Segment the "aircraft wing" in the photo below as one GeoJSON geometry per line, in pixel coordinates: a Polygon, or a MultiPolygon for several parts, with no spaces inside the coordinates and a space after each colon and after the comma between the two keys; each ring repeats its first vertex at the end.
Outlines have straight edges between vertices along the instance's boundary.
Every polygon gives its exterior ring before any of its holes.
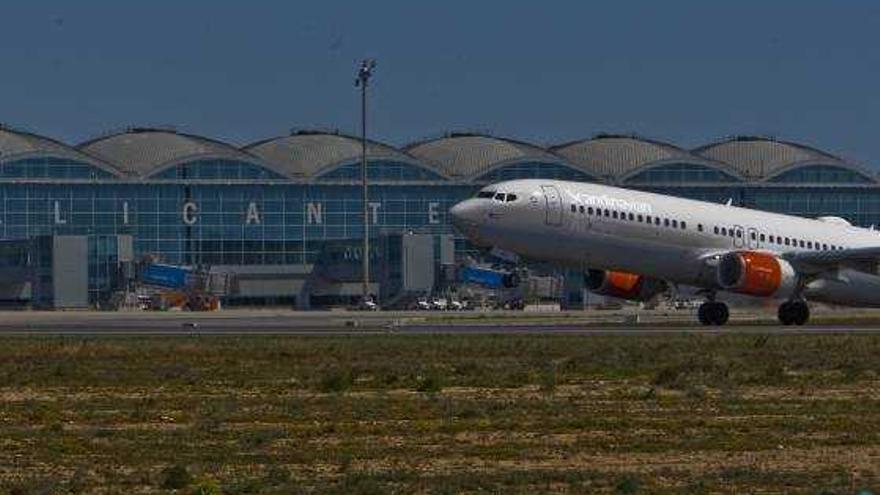
{"type": "Polygon", "coordinates": [[[780,256],[789,262],[797,271],[805,273],[816,273],[842,267],[852,268],[860,271],[875,272],[880,261],[880,246],[829,251],[813,251],[784,253],[780,256]]]}

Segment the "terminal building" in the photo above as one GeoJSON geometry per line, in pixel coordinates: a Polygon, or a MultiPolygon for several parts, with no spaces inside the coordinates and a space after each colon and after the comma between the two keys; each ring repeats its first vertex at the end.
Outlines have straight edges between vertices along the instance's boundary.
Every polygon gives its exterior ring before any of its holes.
{"type": "MultiPolygon", "coordinates": [[[[6,127],[0,129],[0,298],[7,303],[51,307],[101,307],[130,282],[133,264],[147,257],[166,263],[235,274],[223,300],[228,305],[281,305],[308,308],[346,304],[360,294],[363,213],[360,183],[360,140],[334,132],[301,131],[241,146],[167,129],[135,128],[74,145],[6,127]]],[[[367,150],[370,191],[368,215],[373,239],[369,255],[375,270],[371,291],[388,301],[408,292],[426,293],[452,281],[453,266],[477,252],[452,231],[447,209],[488,183],[517,178],[549,178],[604,183],[693,198],[810,217],[834,214],[862,226],[880,224],[880,177],[873,171],[807,145],[759,137],[735,137],[692,149],[629,135],[600,135],[553,146],[542,146],[488,135],[455,133],[401,147],[370,141],[367,150]]],[[[567,304],[577,304],[579,291],[577,275],[559,297],[567,304]]]]}

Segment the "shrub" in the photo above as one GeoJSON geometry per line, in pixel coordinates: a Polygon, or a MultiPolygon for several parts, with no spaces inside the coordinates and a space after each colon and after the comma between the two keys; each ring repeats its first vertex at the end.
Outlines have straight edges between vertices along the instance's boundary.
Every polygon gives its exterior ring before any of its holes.
{"type": "Polygon", "coordinates": [[[615,492],[622,495],[632,495],[638,492],[641,486],[641,482],[635,475],[628,474],[621,477],[615,485],[615,492]]]}
{"type": "Polygon", "coordinates": [[[196,485],[196,486],[192,492],[193,495],[220,495],[221,492],[219,486],[214,482],[210,480],[205,480],[196,485]]]}
{"type": "Polygon", "coordinates": [[[540,380],[540,387],[541,391],[547,394],[551,394],[557,389],[558,381],[557,364],[551,361],[546,364],[541,371],[540,380]]]}
{"type": "Polygon", "coordinates": [[[192,477],[185,466],[177,464],[166,468],[162,471],[162,480],[161,488],[166,489],[182,489],[188,487],[193,481],[192,477]]]}
{"type": "Polygon", "coordinates": [[[327,393],[335,392],[336,393],[344,392],[350,389],[353,383],[353,377],[350,370],[333,369],[322,377],[319,385],[320,391],[327,393]]]}
{"type": "Polygon", "coordinates": [[[420,392],[429,393],[437,393],[441,391],[443,387],[443,382],[442,377],[437,371],[432,371],[426,375],[417,377],[416,390],[420,392]]]}

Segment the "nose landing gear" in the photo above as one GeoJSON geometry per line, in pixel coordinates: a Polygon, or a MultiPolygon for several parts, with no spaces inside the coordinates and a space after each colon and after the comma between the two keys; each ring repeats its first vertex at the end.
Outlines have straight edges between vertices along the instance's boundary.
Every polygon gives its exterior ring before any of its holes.
{"type": "Polygon", "coordinates": [[[808,321],[810,314],[809,308],[806,302],[802,300],[791,300],[783,303],[779,306],[778,313],[778,320],[784,325],[803,325],[808,321]]]}
{"type": "Polygon", "coordinates": [[[725,303],[712,300],[710,300],[700,305],[698,312],[698,316],[700,323],[707,326],[711,325],[716,326],[722,326],[727,323],[729,316],[729,311],[728,307],[725,303]]]}

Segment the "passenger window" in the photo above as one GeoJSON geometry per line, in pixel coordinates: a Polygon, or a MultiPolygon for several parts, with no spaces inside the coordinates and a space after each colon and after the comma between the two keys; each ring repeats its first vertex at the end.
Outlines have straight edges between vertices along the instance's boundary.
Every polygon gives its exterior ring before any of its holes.
{"type": "Polygon", "coordinates": [[[634,218],[634,214],[630,213],[629,212],[628,217],[629,221],[634,221],[635,217],[634,218]]]}
{"type": "Polygon", "coordinates": [[[735,237],[735,233],[734,229],[730,229],[728,232],[730,237],[732,238],[735,237]]]}
{"type": "Polygon", "coordinates": [[[681,229],[686,229],[686,223],[687,222],[683,221],[681,223],[681,229]]]}
{"type": "Polygon", "coordinates": [[[659,226],[661,223],[661,221],[659,217],[655,217],[654,220],[655,225],[659,226]]]}
{"type": "Polygon", "coordinates": [[[616,211],[612,211],[612,217],[615,219],[619,218],[618,217],[618,212],[616,211]]]}
{"type": "Polygon", "coordinates": [[[828,245],[823,243],[822,248],[824,250],[828,250],[828,245]]]}
{"type": "Polygon", "coordinates": [[[743,236],[743,232],[740,230],[736,230],[736,237],[738,238],[742,238],[743,236]]]}
{"type": "Polygon", "coordinates": [[[787,236],[784,240],[784,244],[787,246],[790,246],[790,238],[787,238],[787,236]]]}
{"type": "Polygon", "coordinates": [[[592,207],[589,207],[588,209],[588,213],[589,215],[593,215],[594,213],[594,211],[592,207]]]}
{"type": "Polygon", "coordinates": [[[718,235],[719,233],[719,228],[716,226],[714,226],[713,231],[714,229],[714,234],[718,235]]]}
{"type": "Polygon", "coordinates": [[[644,220],[642,215],[638,215],[638,217],[637,218],[639,223],[642,223],[643,221],[644,220]]]}
{"type": "Polygon", "coordinates": [[[663,220],[663,223],[665,227],[669,227],[670,223],[669,219],[667,218],[663,220]]]}
{"type": "Polygon", "coordinates": [[[799,247],[804,248],[805,246],[805,244],[803,240],[799,240],[799,247]]]}
{"type": "Polygon", "coordinates": [[[646,216],[646,221],[648,224],[652,224],[652,217],[650,216],[646,216]]]}
{"type": "Polygon", "coordinates": [[[808,241],[807,243],[807,247],[808,249],[812,249],[813,248],[813,244],[812,241],[808,241]]]}
{"type": "Polygon", "coordinates": [[[698,224],[698,230],[699,232],[703,232],[703,226],[702,224],[698,224]]]}
{"type": "Polygon", "coordinates": [[[722,227],[721,230],[721,235],[723,236],[727,236],[727,231],[725,227],[722,227]]]}
{"type": "Polygon", "coordinates": [[[677,228],[678,227],[678,223],[676,219],[675,221],[674,218],[671,222],[673,228],[677,228]]]}
{"type": "Polygon", "coordinates": [[[571,212],[575,213],[577,210],[576,205],[572,204],[571,207],[571,212]]]}
{"type": "Polygon", "coordinates": [[[765,242],[766,239],[765,234],[761,233],[759,237],[759,238],[761,242],[765,242]]]}
{"type": "Polygon", "coordinates": [[[757,236],[755,232],[751,232],[750,235],[750,239],[753,240],[757,240],[757,236]]]}
{"type": "Polygon", "coordinates": [[[610,210],[606,209],[604,211],[604,216],[606,217],[610,217],[610,210]]]}
{"type": "Polygon", "coordinates": [[[579,212],[582,214],[586,213],[585,212],[585,208],[582,204],[580,207],[579,205],[579,212]]]}
{"type": "Polygon", "coordinates": [[[770,243],[774,243],[775,242],[774,237],[775,236],[771,235],[769,237],[769,241],[770,243]]]}

